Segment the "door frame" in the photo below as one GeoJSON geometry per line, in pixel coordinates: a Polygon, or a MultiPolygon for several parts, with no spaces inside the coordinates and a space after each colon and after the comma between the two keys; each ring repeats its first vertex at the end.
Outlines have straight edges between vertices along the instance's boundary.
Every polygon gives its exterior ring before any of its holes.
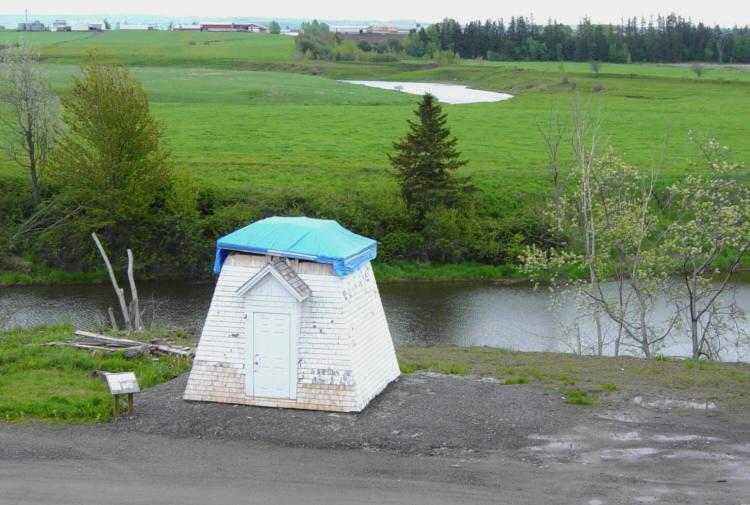
{"type": "Polygon", "coordinates": [[[290,316],[290,352],[289,375],[289,395],[280,399],[296,400],[297,396],[298,356],[298,345],[300,333],[300,321],[301,303],[295,300],[293,306],[281,308],[277,306],[266,306],[255,304],[251,305],[250,300],[246,298],[246,316],[245,333],[246,337],[244,366],[245,370],[245,396],[254,397],[254,371],[253,363],[254,355],[254,317],[255,313],[276,314],[285,314],[290,316]]]}

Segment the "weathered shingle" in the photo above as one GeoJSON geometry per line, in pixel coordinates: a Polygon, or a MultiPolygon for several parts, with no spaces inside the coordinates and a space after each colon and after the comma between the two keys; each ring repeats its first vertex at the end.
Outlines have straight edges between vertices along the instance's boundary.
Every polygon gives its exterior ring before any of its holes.
{"type": "Polygon", "coordinates": [[[296,273],[285,259],[278,257],[274,257],[270,264],[293,289],[299,294],[301,298],[307,298],[312,292],[310,288],[296,273]]]}

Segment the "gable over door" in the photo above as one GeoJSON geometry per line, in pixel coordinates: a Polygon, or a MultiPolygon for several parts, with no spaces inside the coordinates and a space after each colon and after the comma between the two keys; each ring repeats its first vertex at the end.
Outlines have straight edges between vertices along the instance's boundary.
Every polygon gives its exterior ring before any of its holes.
{"type": "Polygon", "coordinates": [[[252,370],[251,391],[247,391],[249,395],[253,396],[275,398],[291,398],[291,368],[293,363],[292,348],[292,338],[293,334],[291,324],[292,320],[291,313],[252,312],[252,355],[247,356],[246,370],[252,370]]]}

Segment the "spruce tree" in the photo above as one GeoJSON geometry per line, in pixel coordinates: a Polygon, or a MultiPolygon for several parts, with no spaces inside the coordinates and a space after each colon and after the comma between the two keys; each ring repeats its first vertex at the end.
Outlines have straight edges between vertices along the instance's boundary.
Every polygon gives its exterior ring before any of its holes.
{"type": "Polygon", "coordinates": [[[456,177],[453,172],[467,163],[456,149],[457,139],[452,136],[447,124],[447,116],[431,94],[426,93],[416,111],[417,121],[408,120],[410,131],[401,139],[393,144],[397,153],[388,155],[393,168],[391,172],[400,185],[402,197],[408,209],[414,212],[417,219],[421,224],[429,212],[437,208],[454,208],[460,205],[467,193],[474,189],[467,177],[456,177]]]}

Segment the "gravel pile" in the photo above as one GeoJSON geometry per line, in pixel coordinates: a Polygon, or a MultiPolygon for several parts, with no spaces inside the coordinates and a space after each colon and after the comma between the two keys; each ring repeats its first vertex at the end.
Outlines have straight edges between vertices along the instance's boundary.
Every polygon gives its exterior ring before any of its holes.
{"type": "Polygon", "coordinates": [[[564,404],[555,392],[548,393],[536,386],[524,385],[507,386],[491,380],[424,373],[415,373],[403,376],[391,385],[362,412],[357,414],[333,413],[184,401],[182,396],[187,380],[186,375],[143,392],[136,399],[136,415],[117,419],[110,427],[117,431],[133,431],[182,437],[213,438],[257,441],[296,447],[385,449],[411,453],[440,453],[444,451],[515,449],[531,444],[526,435],[564,428],[581,415],[580,409],[564,404]]]}

